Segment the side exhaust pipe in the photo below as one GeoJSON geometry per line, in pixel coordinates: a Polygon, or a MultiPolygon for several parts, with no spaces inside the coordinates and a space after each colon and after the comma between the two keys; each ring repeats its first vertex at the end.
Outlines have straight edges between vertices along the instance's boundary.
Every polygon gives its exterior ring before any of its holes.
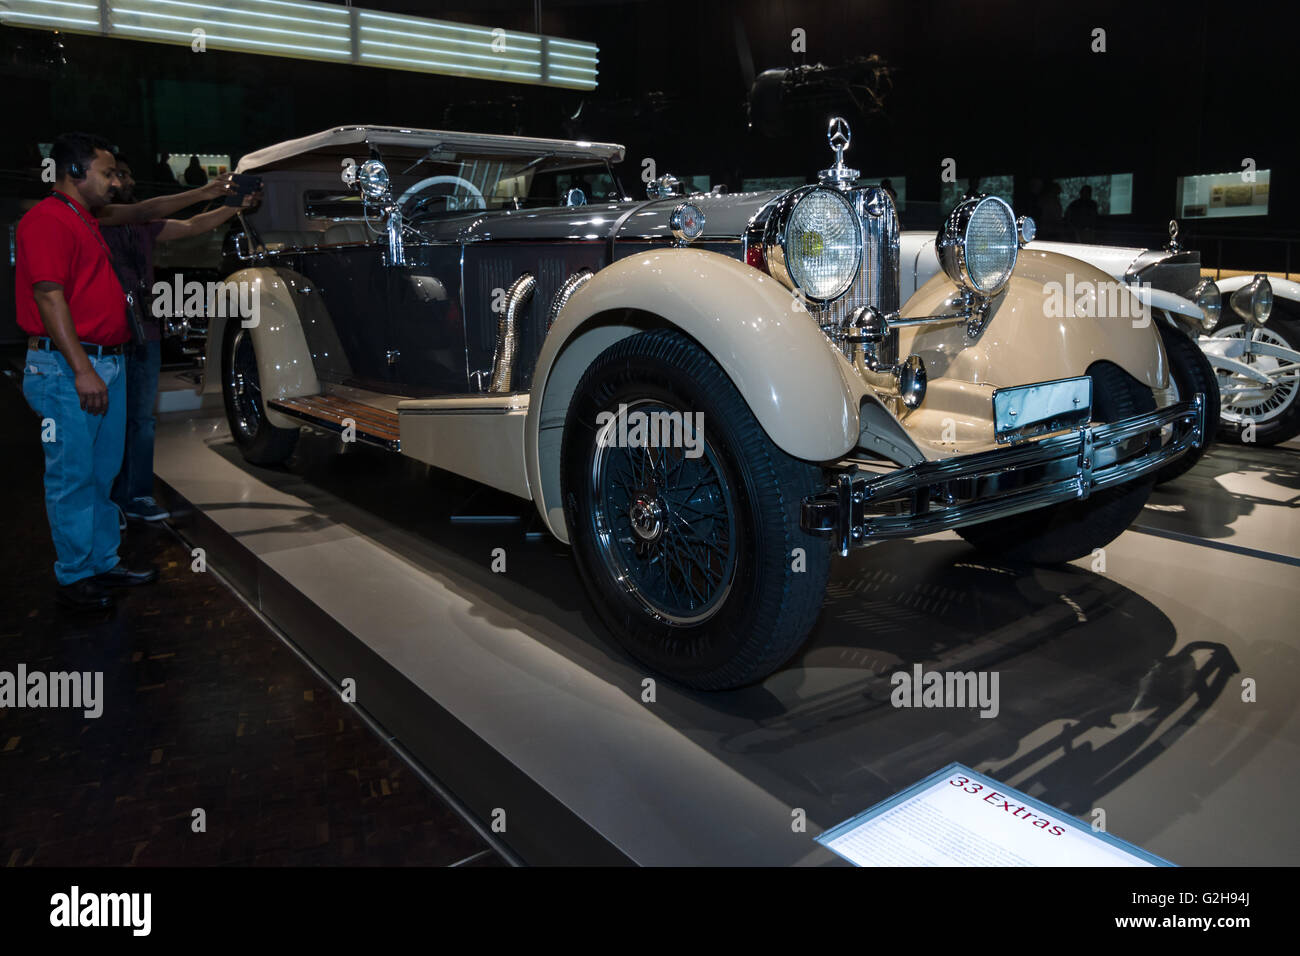
{"type": "Polygon", "coordinates": [[[504,309],[499,322],[497,340],[490,383],[488,391],[494,393],[510,393],[513,387],[518,349],[520,315],[530,302],[536,286],[536,277],[531,273],[525,272],[519,276],[507,291],[504,309]]]}
{"type": "Polygon", "coordinates": [[[547,317],[546,328],[548,333],[555,320],[566,305],[573,294],[593,277],[594,273],[589,269],[581,269],[568,277],[557,291],[554,297],[547,317]]]}

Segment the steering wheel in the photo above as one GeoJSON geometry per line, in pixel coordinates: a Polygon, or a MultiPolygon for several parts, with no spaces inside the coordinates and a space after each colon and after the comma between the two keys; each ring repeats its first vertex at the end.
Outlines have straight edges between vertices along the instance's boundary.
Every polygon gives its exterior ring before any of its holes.
{"type": "MultiPolygon", "coordinates": [[[[427,187],[435,185],[446,184],[462,187],[469,193],[469,197],[454,197],[458,199],[469,199],[474,200],[476,204],[465,208],[487,209],[487,205],[482,193],[473,183],[461,177],[454,175],[437,175],[420,180],[408,188],[400,197],[397,204],[402,209],[413,195],[427,187]]],[[[449,199],[453,197],[449,194],[438,197],[428,197],[428,201],[437,198],[449,199]]]]}

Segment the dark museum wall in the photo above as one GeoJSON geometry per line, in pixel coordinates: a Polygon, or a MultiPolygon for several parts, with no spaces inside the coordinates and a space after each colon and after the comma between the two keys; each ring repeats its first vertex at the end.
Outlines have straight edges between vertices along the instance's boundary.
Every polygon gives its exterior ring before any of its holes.
{"type": "MultiPolygon", "coordinates": [[[[615,140],[628,145],[624,184],[639,195],[641,160],[652,156],[659,171],[707,175],[736,189],[747,176],[809,176],[830,161],[824,138],[825,117],[838,111],[854,122],[851,165],[876,175],[906,175],[908,202],[938,201],[942,160],[955,158],[959,177],[1015,173],[1018,186],[1030,178],[1133,172],[1133,213],[1107,222],[1109,239],[1159,241],[1174,210],[1177,175],[1238,170],[1246,156],[1274,173],[1269,217],[1185,224],[1184,235],[1299,237],[1294,133],[1282,119],[1291,115],[1295,68],[1285,35],[1203,0],[1174,5],[1090,0],[1085,4],[922,2],[612,2],[549,0],[540,4],[540,31],[600,44],[600,87],[588,93],[218,52],[193,54],[185,48],[0,27],[0,59],[14,132],[0,144],[5,189],[13,196],[37,161],[36,144],[72,127],[101,131],[130,155],[152,160],[158,151],[232,154],[341,123],[381,123],[615,140]],[[747,125],[746,96],[752,76],[766,69],[820,62],[833,67],[875,53],[890,69],[882,113],[868,115],[865,91],[843,92],[797,109],[759,116],[772,135],[747,125]],[[1092,30],[1106,29],[1106,53],[1092,53],[1092,30]],[[807,53],[791,51],[794,30],[805,31],[807,53]]],[[[539,11],[528,0],[434,3],[364,0],[363,7],[532,31],[539,11]]],[[[1286,244],[1252,242],[1246,247],[1279,269],[1286,244]]]]}

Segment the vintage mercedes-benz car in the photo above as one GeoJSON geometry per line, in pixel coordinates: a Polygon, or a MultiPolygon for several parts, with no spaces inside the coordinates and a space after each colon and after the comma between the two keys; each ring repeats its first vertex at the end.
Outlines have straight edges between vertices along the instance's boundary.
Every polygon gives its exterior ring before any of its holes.
{"type": "Polygon", "coordinates": [[[1062,562],[1088,555],[1120,534],[1141,510],[1157,472],[1202,441],[1203,395],[1170,402],[1166,355],[1154,330],[1135,323],[1047,318],[1045,286],[1068,272],[1104,280],[1105,274],[1052,252],[1020,250],[1016,218],[1006,202],[987,197],[962,201],[947,218],[936,245],[943,269],[901,303],[899,226],[890,195],[844,166],[849,128],[837,118],[829,128],[836,159],[813,186],[764,193],[686,196],[668,174],[651,183],[647,200],[627,199],[613,166],[624,156],[618,145],[408,129],[346,126],[253,152],[237,168],[264,178],[265,201],[230,238],[231,281],[258,291],[256,317],[211,318],[207,389],[222,389],[234,440],[252,463],[275,463],[290,455],[303,423],[392,450],[530,500],[550,532],[570,545],[593,604],[617,641],[638,660],[690,687],[716,689],[742,686],[775,671],[795,653],[819,616],[832,556],[889,539],[955,529],[979,547],[1014,560],[1062,562]]]}

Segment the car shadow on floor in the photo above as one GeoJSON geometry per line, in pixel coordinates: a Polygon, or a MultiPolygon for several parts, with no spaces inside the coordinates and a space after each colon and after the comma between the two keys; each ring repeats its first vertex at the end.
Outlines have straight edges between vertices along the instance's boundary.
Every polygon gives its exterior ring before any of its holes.
{"type": "Polygon", "coordinates": [[[1282,520],[1294,522],[1294,510],[1300,508],[1300,458],[1293,449],[1273,447],[1252,448],[1217,443],[1188,473],[1156,489],[1138,521],[1141,526],[1214,540],[1224,540],[1238,535],[1239,519],[1274,509],[1278,510],[1282,520]],[[1279,489],[1276,497],[1232,491],[1220,478],[1252,472],[1265,487],[1279,489]]]}
{"type": "MultiPolygon", "coordinates": [[[[965,541],[942,536],[884,543],[834,563],[823,612],[808,641],[791,663],[759,685],[726,693],[696,693],[658,680],[655,713],[690,739],[814,818],[832,820],[880,801],[952,761],[960,761],[1073,814],[1086,813],[1102,796],[1136,775],[1205,717],[1239,669],[1228,646],[1210,641],[1179,646],[1174,625],[1159,608],[1112,578],[1078,567],[1032,568],[984,561],[965,541]],[[924,672],[998,674],[997,716],[981,717],[979,706],[899,707],[890,702],[896,674],[914,674],[918,664],[924,672]]],[[[306,435],[285,469],[248,466],[228,439],[210,441],[211,449],[280,492],[302,499],[316,515],[370,537],[413,563],[455,579],[490,620],[507,614],[537,639],[631,694],[640,694],[647,671],[611,644],[587,601],[568,549],[547,535],[529,534],[532,505],[407,459],[364,448],[339,456],[330,438],[306,435]],[[490,572],[491,551],[499,545],[509,553],[509,574],[490,572]],[[500,521],[462,523],[453,519],[467,513],[498,515],[500,521]]],[[[1235,743],[1227,762],[1242,763],[1273,734],[1258,726],[1248,740],[1235,743]]],[[[1221,782],[1222,766],[1195,791],[1203,795],[1221,782]]],[[[1259,715],[1270,724],[1286,721],[1290,711],[1259,715]]]]}

